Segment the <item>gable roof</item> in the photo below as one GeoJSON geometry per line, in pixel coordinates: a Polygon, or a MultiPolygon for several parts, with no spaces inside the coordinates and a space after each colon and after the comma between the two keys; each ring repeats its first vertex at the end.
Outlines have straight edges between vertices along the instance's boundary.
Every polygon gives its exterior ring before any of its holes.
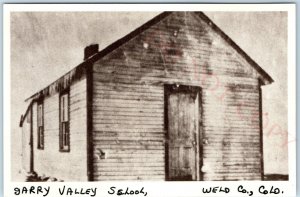
{"type": "MultiPolygon", "coordinates": [[[[79,78],[87,72],[86,69],[98,60],[105,56],[119,47],[125,43],[129,41],[146,30],[164,19],[174,12],[163,12],[144,24],[128,34],[116,41],[111,44],[102,50],[98,52],[84,61],[55,81],[43,89],[39,91],[30,97],[25,100],[30,101],[29,105],[24,116],[22,116],[20,122],[20,126],[21,126],[29,109],[32,105],[33,102],[41,97],[47,96],[53,92],[58,92],[63,89],[67,88],[73,81],[79,78]]],[[[211,20],[202,12],[192,12],[199,17],[206,23],[219,35],[232,47],[254,68],[261,77],[262,83],[264,85],[274,82],[272,78],[250,57],[246,53],[227,35],[211,20]]]]}
{"type": "MultiPolygon", "coordinates": [[[[55,81],[45,88],[36,93],[27,99],[26,100],[36,99],[40,97],[40,96],[44,96],[49,94],[53,91],[59,91],[59,90],[67,87],[71,84],[73,80],[82,76],[85,71],[85,67],[91,65],[95,62],[108,54],[114,50],[135,37],[173,13],[174,12],[163,12],[136,29],[113,43],[89,58],[55,81]]],[[[217,33],[232,47],[257,71],[260,75],[263,83],[263,85],[269,84],[273,82],[273,80],[260,66],[239,47],[232,39],[228,36],[215,24],[202,12],[193,12],[205,22],[217,33]]]]}

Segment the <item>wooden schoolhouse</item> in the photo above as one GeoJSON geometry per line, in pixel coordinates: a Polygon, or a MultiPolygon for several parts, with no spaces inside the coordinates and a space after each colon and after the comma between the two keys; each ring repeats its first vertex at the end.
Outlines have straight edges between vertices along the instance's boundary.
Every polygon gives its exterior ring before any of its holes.
{"type": "Polygon", "coordinates": [[[55,177],[67,181],[149,180],[187,181],[202,180],[262,180],[264,171],[263,158],[262,111],[262,86],[273,82],[272,78],[231,39],[202,12],[163,12],[132,32],[100,51],[96,43],[85,48],[83,62],[48,86],[27,99],[28,105],[27,111],[21,116],[23,161],[24,171],[55,177]]]}

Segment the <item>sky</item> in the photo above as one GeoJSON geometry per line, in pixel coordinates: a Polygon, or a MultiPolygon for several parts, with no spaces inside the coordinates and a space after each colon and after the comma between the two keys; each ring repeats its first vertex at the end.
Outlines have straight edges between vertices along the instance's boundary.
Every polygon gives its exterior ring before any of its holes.
{"type": "MultiPolygon", "coordinates": [[[[11,14],[11,115],[12,140],[21,139],[21,130],[18,126],[21,114],[25,112],[27,105],[24,100],[49,84],[82,62],[84,47],[98,42],[100,50],[122,37],[160,13],[156,12],[32,12],[16,12],[11,14]]],[[[287,13],[283,12],[206,12],[204,13],[229,36],[274,79],[274,83],[263,87],[263,111],[264,145],[264,160],[266,173],[275,173],[288,174],[288,164],[286,139],[287,127],[287,13]]],[[[12,150],[13,170],[15,174],[20,166],[21,147],[17,145],[12,150]]]]}

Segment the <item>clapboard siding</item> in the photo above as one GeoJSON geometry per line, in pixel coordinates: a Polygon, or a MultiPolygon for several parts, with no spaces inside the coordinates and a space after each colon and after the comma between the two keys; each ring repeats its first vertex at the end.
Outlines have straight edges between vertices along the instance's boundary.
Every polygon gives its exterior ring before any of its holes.
{"type": "Polygon", "coordinates": [[[164,149],[164,125],[163,108],[164,104],[163,87],[157,86],[146,87],[139,84],[123,84],[122,89],[115,89],[116,85],[95,82],[93,95],[93,132],[94,151],[97,155],[97,149],[100,149],[107,154],[107,158],[101,160],[96,154],[94,157],[94,176],[96,180],[114,180],[119,177],[119,180],[125,179],[147,180],[164,179],[165,174],[164,161],[165,154],[164,149]],[[115,171],[110,168],[119,165],[121,170],[115,171]],[[154,165],[145,165],[145,163],[150,164],[155,161],[154,165]],[[133,173],[132,169],[137,169],[133,173]]]}
{"type": "Polygon", "coordinates": [[[45,144],[44,150],[37,149],[37,119],[36,115],[37,111],[37,104],[35,103],[33,107],[33,111],[34,117],[33,116],[34,140],[34,163],[35,171],[40,175],[44,175],[58,178],[67,181],[87,181],[87,152],[86,148],[87,146],[86,135],[87,131],[86,122],[86,101],[86,78],[84,77],[75,82],[70,87],[70,152],[59,152],[59,92],[44,99],[44,124],[45,144]]]}
{"type": "Polygon", "coordinates": [[[22,164],[22,168],[24,171],[25,172],[29,172],[31,171],[33,167],[31,163],[32,159],[31,150],[31,143],[30,145],[31,137],[31,132],[32,126],[31,128],[32,120],[31,122],[32,112],[32,107],[30,104],[29,107],[28,111],[25,115],[24,117],[24,121],[22,127],[22,164]]]}
{"type": "Polygon", "coordinates": [[[164,84],[172,84],[176,83],[184,85],[198,86],[202,88],[203,126],[204,136],[209,143],[203,147],[203,180],[234,180],[238,179],[253,180],[259,180],[261,176],[260,149],[259,88],[257,72],[226,42],[205,23],[201,19],[189,12],[176,12],[161,21],[135,37],[95,63],[93,67],[93,147],[94,151],[93,162],[95,180],[164,180],[166,175],[165,168],[166,161],[165,151],[164,96],[164,84]],[[105,152],[106,158],[100,158],[100,152],[105,152]]]}

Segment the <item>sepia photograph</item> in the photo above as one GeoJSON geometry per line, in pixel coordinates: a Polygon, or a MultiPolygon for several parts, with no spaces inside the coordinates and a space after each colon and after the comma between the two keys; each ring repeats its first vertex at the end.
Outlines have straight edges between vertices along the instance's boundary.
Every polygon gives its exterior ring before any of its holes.
{"type": "Polygon", "coordinates": [[[27,12],[10,12],[11,144],[11,172],[12,181],[30,182],[97,181],[289,181],[289,171],[288,145],[295,142],[296,137],[288,129],[288,13],[283,11],[201,11],[127,12],[72,12],[27,12]]]}

